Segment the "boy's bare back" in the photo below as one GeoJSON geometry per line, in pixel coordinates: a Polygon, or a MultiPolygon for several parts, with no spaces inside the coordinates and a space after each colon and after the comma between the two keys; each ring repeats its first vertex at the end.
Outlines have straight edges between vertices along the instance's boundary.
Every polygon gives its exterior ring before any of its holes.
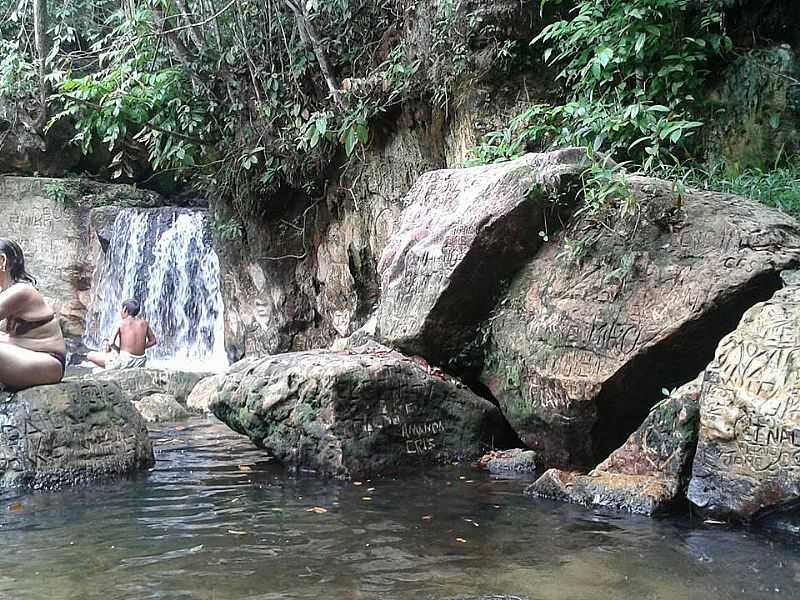
{"type": "Polygon", "coordinates": [[[122,319],[118,326],[119,349],[132,355],[141,356],[145,354],[145,349],[150,347],[155,344],[155,337],[146,320],[132,317],[122,319]]]}

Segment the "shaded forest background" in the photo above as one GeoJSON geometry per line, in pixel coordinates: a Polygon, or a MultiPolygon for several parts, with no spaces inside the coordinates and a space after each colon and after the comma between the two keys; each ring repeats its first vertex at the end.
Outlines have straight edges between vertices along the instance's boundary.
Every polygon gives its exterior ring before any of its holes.
{"type": "MultiPolygon", "coordinates": [[[[613,158],[626,169],[667,176],[679,186],[693,184],[751,195],[790,211],[800,211],[800,173],[795,155],[800,142],[800,79],[796,52],[800,9],[789,0],[596,0],[560,1],[388,0],[382,3],[359,0],[146,0],[0,0],[0,169],[7,171],[62,175],[68,173],[139,184],[169,193],[195,193],[223,204],[215,228],[221,240],[241,239],[247,218],[266,215],[277,201],[307,203],[323,194],[340,173],[393,130],[404,108],[421,122],[446,122],[471,90],[482,85],[503,85],[514,96],[513,113],[503,107],[470,152],[467,164],[511,159],[527,151],[574,143],[613,158]]],[[[603,213],[615,197],[613,214],[627,210],[610,181],[619,167],[590,174],[586,209],[603,213]]]]}

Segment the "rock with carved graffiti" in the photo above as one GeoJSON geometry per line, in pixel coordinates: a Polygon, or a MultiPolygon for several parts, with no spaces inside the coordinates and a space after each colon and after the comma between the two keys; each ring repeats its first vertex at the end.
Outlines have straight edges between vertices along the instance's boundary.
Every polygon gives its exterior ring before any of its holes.
{"type": "Polygon", "coordinates": [[[490,389],[512,426],[545,466],[583,469],[593,466],[621,445],[646,417],[650,408],[663,397],[662,388],[672,389],[694,378],[711,360],[718,340],[734,329],[744,311],[758,301],[766,300],[781,286],[779,272],[800,260],[800,224],[782,213],[740,197],[692,189],[677,191],[669,181],[629,176],[626,189],[617,190],[628,215],[615,221],[616,232],[578,214],[518,273],[485,328],[485,357],[481,380],[490,389]]]}
{"type": "Polygon", "coordinates": [[[403,351],[419,354],[441,365],[452,361],[471,339],[477,326],[489,313],[503,281],[539,248],[549,228],[556,224],[575,198],[578,179],[586,164],[586,150],[571,148],[548,153],[530,154],[511,162],[461,169],[431,171],[421,176],[406,196],[398,230],[389,239],[378,265],[383,295],[376,315],[379,340],[403,351]]]}
{"type": "Polygon", "coordinates": [[[72,380],[53,385],[35,387],[14,393],[3,392],[0,396],[0,487],[15,487],[52,488],[122,475],[151,466],[154,462],[153,449],[143,420],[121,389],[114,383],[72,380]]]}
{"type": "Polygon", "coordinates": [[[528,495],[566,501],[587,506],[600,506],[647,515],[669,511],[682,501],[690,476],[692,459],[696,447],[699,422],[699,397],[703,375],[674,391],[651,410],[644,422],[621,446],[587,475],[551,468],[525,491],[528,495]]]}
{"type": "Polygon", "coordinates": [[[216,416],[288,466],[315,471],[320,475],[341,477],[385,474],[444,461],[476,458],[487,446],[501,446],[512,441],[513,434],[494,405],[473,393],[460,382],[419,360],[410,358],[375,344],[358,349],[338,352],[324,350],[282,354],[239,361],[223,376],[213,395],[210,406],[216,416]]]}
{"type": "Polygon", "coordinates": [[[779,291],[770,300],[756,305],[745,313],[738,328],[720,342],[713,361],[707,369],[700,401],[700,425],[699,438],[688,495],[689,500],[707,514],[724,518],[753,519],[771,511],[796,505],[800,499],[800,285],[791,285],[779,291]]]}

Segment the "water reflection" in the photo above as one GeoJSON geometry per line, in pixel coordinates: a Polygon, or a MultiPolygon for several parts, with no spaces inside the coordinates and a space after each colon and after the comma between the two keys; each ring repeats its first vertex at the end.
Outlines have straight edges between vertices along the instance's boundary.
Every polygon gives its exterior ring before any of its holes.
{"type": "Polygon", "coordinates": [[[471,470],[448,468],[401,480],[334,482],[288,478],[261,453],[217,422],[198,420],[185,428],[156,431],[157,469],[136,479],[58,493],[4,496],[0,525],[4,551],[0,557],[0,599],[174,599],[259,600],[307,598],[362,599],[433,599],[492,593],[518,594],[538,599],[776,598],[793,596],[799,582],[800,558],[791,544],[775,542],[757,532],[704,527],[687,519],[659,520],[588,512],[577,507],[527,499],[521,494],[525,481],[492,479],[471,470]]]}

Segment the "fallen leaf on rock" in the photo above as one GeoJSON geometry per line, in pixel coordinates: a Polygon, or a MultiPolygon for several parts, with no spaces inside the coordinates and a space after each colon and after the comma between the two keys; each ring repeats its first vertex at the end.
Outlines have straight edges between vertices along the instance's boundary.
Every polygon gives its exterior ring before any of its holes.
{"type": "Polygon", "coordinates": [[[8,506],[8,510],[11,511],[18,511],[24,508],[24,504],[21,502],[14,502],[9,505],[8,506]]]}
{"type": "Polygon", "coordinates": [[[229,528],[228,533],[235,535],[246,535],[247,533],[246,531],[240,530],[234,530],[230,529],[229,528]]]}
{"type": "Polygon", "coordinates": [[[177,426],[176,428],[175,426],[175,431],[183,431],[187,428],[184,426],[177,426]]]}
{"type": "Polygon", "coordinates": [[[247,465],[238,465],[238,469],[241,471],[251,471],[253,470],[252,467],[251,467],[247,465]]]}
{"type": "Polygon", "coordinates": [[[310,508],[306,509],[306,512],[312,512],[317,514],[321,514],[329,512],[328,511],[328,510],[322,507],[315,506],[310,508]]]}

